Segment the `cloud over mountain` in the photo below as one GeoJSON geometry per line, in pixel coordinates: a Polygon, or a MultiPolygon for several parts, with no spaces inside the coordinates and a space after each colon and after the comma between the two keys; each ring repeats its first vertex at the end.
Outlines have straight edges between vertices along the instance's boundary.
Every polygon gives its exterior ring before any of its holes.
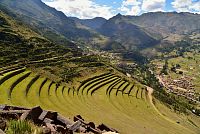
{"type": "Polygon", "coordinates": [[[62,11],[63,12],[68,16],[75,16],[81,18],[93,18],[97,16],[100,17],[109,18],[113,16],[114,14],[112,12],[112,8],[111,6],[103,5],[98,4],[91,0],[43,0],[46,4],[52,7],[54,7],[58,10],[62,11]]]}
{"type": "Polygon", "coordinates": [[[174,9],[179,12],[187,12],[200,13],[200,1],[198,0],[197,1],[191,0],[176,0],[171,3],[174,9]]]}
{"type": "Polygon", "coordinates": [[[103,17],[107,19],[120,12],[121,13],[127,15],[139,15],[143,13],[150,12],[154,12],[161,11],[165,12],[170,11],[185,12],[200,13],[200,0],[121,0],[117,1],[113,0],[106,1],[108,0],[43,0],[46,4],[59,10],[63,12],[68,16],[79,17],[77,18],[86,19],[97,17],[103,17]]]}

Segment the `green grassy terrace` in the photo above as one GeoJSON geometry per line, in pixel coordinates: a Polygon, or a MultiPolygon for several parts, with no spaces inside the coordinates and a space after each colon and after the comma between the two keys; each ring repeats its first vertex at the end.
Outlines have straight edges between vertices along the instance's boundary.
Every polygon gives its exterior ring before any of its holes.
{"type": "Polygon", "coordinates": [[[92,120],[99,124],[103,122],[118,130],[123,134],[130,134],[134,133],[147,134],[145,133],[154,134],[196,134],[200,131],[199,124],[200,120],[190,117],[190,121],[187,121],[186,116],[174,113],[167,108],[158,101],[155,102],[158,109],[162,109],[160,113],[151,103],[146,87],[137,82],[131,82],[122,78],[121,76],[110,72],[103,72],[94,74],[90,77],[82,80],[77,85],[71,86],[57,83],[49,79],[32,72],[26,68],[22,67],[14,67],[9,69],[3,68],[0,69],[1,74],[0,77],[0,104],[4,104],[20,106],[31,107],[38,105],[45,109],[57,111],[67,117],[72,117],[78,114],[82,115],[87,120],[92,120]],[[180,119],[180,124],[175,122],[180,119]],[[196,126],[192,125],[190,122],[193,122],[196,126]]]}

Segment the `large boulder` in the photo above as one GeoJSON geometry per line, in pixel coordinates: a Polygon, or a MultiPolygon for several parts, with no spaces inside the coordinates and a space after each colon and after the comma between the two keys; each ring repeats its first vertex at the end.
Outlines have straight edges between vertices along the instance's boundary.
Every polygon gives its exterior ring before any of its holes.
{"type": "Polygon", "coordinates": [[[55,112],[48,111],[45,117],[46,118],[47,118],[51,119],[55,121],[57,118],[58,114],[59,113],[55,112]]]}
{"type": "Polygon", "coordinates": [[[54,123],[55,124],[57,120],[57,116],[58,116],[57,112],[45,111],[46,110],[42,111],[42,112],[38,118],[41,122],[46,123],[54,123]]]}
{"type": "Polygon", "coordinates": [[[79,120],[84,121],[84,120],[81,115],[78,115],[74,116],[74,122],[75,122],[79,120]]]}
{"type": "Polygon", "coordinates": [[[41,108],[42,107],[37,106],[39,107],[35,107],[30,110],[26,112],[21,115],[20,120],[30,120],[34,122],[36,124],[42,123],[41,122],[39,119],[39,117],[43,111],[41,108]]]}
{"type": "Polygon", "coordinates": [[[68,130],[74,132],[78,130],[80,129],[78,128],[80,128],[82,124],[81,121],[76,121],[74,124],[70,125],[68,125],[68,130]]]}
{"type": "Polygon", "coordinates": [[[94,129],[95,129],[95,124],[93,122],[89,122],[88,125],[89,126],[94,129]]]}
{"type": "Polygon", "coordinates": [[[56,125],[60,125],[65,127],[72,124],[72,122],[68,119],[58,114],[57,119],[55,122],[56,125]]]}
{"type": "Polygon", "coordinates": [[[43,121],[47,115],[48,113],[49,112],[44,110],[40,115],[38,118],[39,120],[43,121]]]}

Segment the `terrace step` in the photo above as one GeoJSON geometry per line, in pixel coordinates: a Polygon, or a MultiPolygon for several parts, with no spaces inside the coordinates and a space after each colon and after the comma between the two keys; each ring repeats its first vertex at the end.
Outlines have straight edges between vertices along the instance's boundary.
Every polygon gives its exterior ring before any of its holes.
{"type": "Polygon", "coordinates": [[[123,90],[123,94],[128,94],[132,87],[134,87],[134,83],[129,83],[129,85],[123,90]]]}
{"type": "MultiPolygon", "coordinates": [[[[28,106],[30,105],[27,99],[28,99],[27,96],[27,92],[32,84],[32,82],[36,77],[38,75],[36,75],[32,73],[31,74],[20,82],[14,87],[12,92],[11,97],[12,104],[17,105],[21,105],[29,107],[28,106]]],[[[34,88],[36,89],[35,86],[34,88]]]]}
{"type": "Polygon", "coordinates": [[[54,105],[55,109],[59,109],[58,110],[63,112],[67,110],[65,107],[64,108],[62,104],[59,100],[58,102],[58,99],[56,95],[56,89],[57,87],[55,83],[51,86],[51,87],[49,91],[49,98],[50,102],[54,105]]]}
{"type": "Polygon", "coordinates": [[[1,70],[0,71],[0,75],[2,75],[9,72],[20,69],[25,68],[22,66],[18,66],[14,67],[8,68],[1,70]]]}
{"type": "Polygon", "coordinates": [[[3,76],[0,80],[0,85],[4,83],[4,82],[10,78],[15,76],[19,74],[24,72],[26,69],[24,68],[10,72],[6,75],[3,76]]]}
{"type": "Polygon", "coordinates": [[[116,79],[120,77],[112,76],[107,78],[106,78],[95,83],[88,88],[87,89],[87,90],[86,94],[88,95],[90,90],[93,88],[97,89],[101,87],[102,84],[107,83],[108,83],[108,80],[110,82],[114,79],[116,79]],[[99,87],[99,85],[100,85],[100,86],[99,87]]]}
{"type": "Polygon", "coordinates": [[[106,96],[107,94],[111,94],[110,93],[113,88],[114,87],[121,82],[123,81],[120,79],[118,80],[107,88],[106,92],[106,96]]]}
{"type": "Polygon", "coordinates": [[[45,78],[39,88],[39,91],[38,95],[40,96],[42,88],[44,85],[48,80],[49,79],[45,78]]]}
{"type": "Polygon", "coordinates": [[[65,86],[59,86],[61,87],[57,87],[59,88],[57,89],[55,94],[59,102],[61,103],[62,107],[71,107],[68,105],[69,103],[66,98],[67,97],[64,97],[63,93],[64,95],[64,90],[67,89],[65,86]]]}
{"type": "Polygon", "coordinates": [[[30,82],[27,86],[25,91],[26,97],[32,85],[38,80],[40,76],[38,75],[36,75],[30,82]]]}
{"type": "Polygon", "coordinates": [[[26,78],[32,73],[30,72],[25,73],[24,75],[20,77],[11,85],[9,90],[7,91],[9,92],[8,95],[9,99],[11,99],[11,95],[14,88],[14,87],[26,78]]]}
{"type": "Polygon", "coordinates": [[[84,80],[78,88],[77,91],[77,95],[79,92],[80,88],[82,88],[82,89],[86,87],[95,82],[105,78],[113,75],[114,74],[107,73],[105,74],[104,74],[90,78],[86,80],[84,80]]]}
{"type": "Polygon", "coordinates": [[[96,87],[91,91],[91,95],[92,95],[99,89],[105,85],[110,84],[111,84],[111,85],[117,81],[122,80],[118,77],[114,78],[110,80],[106,81],[100,85],[99,85],[96,87]]]}
{"type": "MultiPolygon", "coordinates": [[[[85,88],[91,88],[95,86],[95,84],[98,84],[106,80],[108,80],[116,76],[112,75],[109,75],[109,76],[104,77],[100,79],[92,80],[94,81],[90,82],[88,83],[90,84],[86,83],[87,86],[84,85],[82,88],[82,92],[81,90],[82,96],[83,94],[85,89],[88,90],[85,88]]],[[[87,93],[88,95],[88,92],[87,93]]]]}
{"type": "Polygon", "coordinates": [[[46,83],[47,79],[48,78],[45,78],[39,77],[31,86],[28,91],[27,95],[26,96],[27,100],[31,106],[41,105],[40,96],[40,91],[42,87],[41,88],[42,83],[44,85],[46,83]],[[44,82],[45,80],[45,83],[44,82]]]}
{"type": "Polygon", "coordinates": [[[119,86],[116,92],[116,96],[117,96],[119,92],[123,94],[123,90],[124,90],[129,86],[129,82],[125,82],[124,84],[119,86]]]}
{"type": "Polygon", "coordinates": [[[52,84],[52,81],[48,80],[44,85],[41,90],[40,95],[40,101],[42,106],[46,108],[44,109],[47,109],[54,110],[49,108],[54,108],[54,106],[49,99],[49,88],[51,84],[52,86],[51,82],[52,84]]]}

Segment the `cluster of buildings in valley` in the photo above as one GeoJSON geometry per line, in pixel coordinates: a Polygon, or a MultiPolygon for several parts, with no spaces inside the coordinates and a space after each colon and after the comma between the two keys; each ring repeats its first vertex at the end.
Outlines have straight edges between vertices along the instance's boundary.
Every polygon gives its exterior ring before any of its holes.
{"type": "Polygon", "coordinates": [[[113,60],[113,62],[117,62],[121,61],[122,57],[121,59],[121,54],[119,53],[115,53],[103,51],[93,50],[88,48],[88,51],[83,52],[83,54],[88,56],[93,55],[97,55],[103,58],[107,58],[108,59],[112,62],[113,60]]]}
{"type": "Polygon", "coordinates": [[[185,97],[186,98],[196,103],[200,103],[200,95],[195,92],[195,87],[194,89],[195,85],[192,82],[192,78],[185,76],[180,77],[182,78],[177,79],[173,79],[169,76],[160,75],[159,78],[161,84],[167,88],[167,92],[169,93],[173,93],[179,96],[185,97]]]}
{"type": "Polygon", "coordinates": [[[123,61],[125,62],[122,61],[118,63],[117,66],[117,67],[121,68],[127,72],[127,73],[131,73],[133,69],[137,67],[137,64],[133,62],[127,62],[123,61]]]}

